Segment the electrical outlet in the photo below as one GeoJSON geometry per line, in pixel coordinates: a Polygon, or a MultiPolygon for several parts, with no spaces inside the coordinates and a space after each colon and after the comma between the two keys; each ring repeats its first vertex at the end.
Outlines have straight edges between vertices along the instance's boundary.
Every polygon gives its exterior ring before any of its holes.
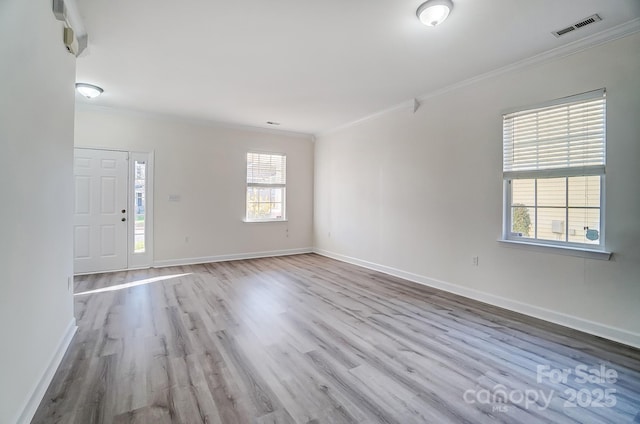
{"type": "Polygon", "coordinates": [[[479,264],[479,257],[477,256],[473,256],[472,258],[472,262],[473,266],[478,266],[479,264]]]}

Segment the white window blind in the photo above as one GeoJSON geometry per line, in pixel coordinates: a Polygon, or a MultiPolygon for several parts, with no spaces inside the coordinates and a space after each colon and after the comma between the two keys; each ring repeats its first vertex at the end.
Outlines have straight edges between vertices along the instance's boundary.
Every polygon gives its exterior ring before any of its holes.
{"type": "Polygon", "coordinates": [[[595,175],[604,173],[605,157],[605,91],[603,89],[558,100],[550,104],[527,110],[505,114],[503,118],[503,170],[505,178],[525,178],[533,176],[550,176],[595,175]]]}
{"type": "Polygon", "coordinates": [[[250,186],[285,186],[286,182],[286,156],[278,154],[250,153],[247,154],[247,184],[250,186]]]}

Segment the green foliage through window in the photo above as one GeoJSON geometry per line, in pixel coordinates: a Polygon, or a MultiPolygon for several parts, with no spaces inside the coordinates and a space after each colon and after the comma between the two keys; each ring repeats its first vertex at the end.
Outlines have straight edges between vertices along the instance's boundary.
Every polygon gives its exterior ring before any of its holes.
{"type": "Polygon", "coordinates": [[[513,209],[512,226],[513,224],[513,232],[521,233],[525,236],[530,236],[531,223],[531,219],[529,213],[528,208],[521,204],[514,204],[513,209]]]}

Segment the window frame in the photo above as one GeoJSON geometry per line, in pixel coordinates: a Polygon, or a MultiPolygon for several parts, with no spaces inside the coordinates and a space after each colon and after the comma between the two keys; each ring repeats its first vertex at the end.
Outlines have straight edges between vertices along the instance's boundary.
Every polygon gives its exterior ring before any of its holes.
{"type": "MultiPolygon", "coordinates": [[[[604,194],[605,180],[605,174],[596,174],[600,179],[600,202],[599,211],[600,217],[599,240],[599,244],[580,243],[567,241],[561,241],[515,236],[511,231],[512,219],[511,221],[512,196],[511,183],[515,178],[504,178],[504,203],[503,220],[504,224],[502,237],[504,241],[512,241],[517,243],[563,247],[580,250],[591,251],[605,251],[605,227],[603,224],[605,217],[605,198],[604,194]]],[[[564,207],[554,207],[568,212],[571,209],[583,209],[579,207],[570,207],[568,204],[564,207]]],[[[538,206],[536,198],[536,202],[535,209],[546,206],[538,206]]],[[[543,178],[531,177],[527,179],[541,179],[543,178]]],[[[558,176],[553,178],[568,178],[566,177],[558,176]]],[[[586,206],[585,209],[593,209],[586,206]]],[[[537,224],[537,216],[536,218],[536,226],[537,224]]]]}
{"type": "Polygon", "coordinates": [[[247,223],[285,222],[288,222],[287,209],[287,157],[286,153],[268,151],[250,150],[245,153],[245,213],[243,221],[247,223]],[[268,189],[278,188],[282,189],[282,218],[272,218],[258,219],[249,217],[249,207],[248,194],[250,188],[270,188],[268,189]],[[266,155],[275,156],[280,156],[284,158],[284,183],[276,183],[272,184],[268,183],[255,183],[249,182],[248,167],[250,154],[266,155]]]}
{"type": "MultiPolygon", "coordinates": [[[[502,149],[503,161],[503,219],[502,232],[500,241],[512,245],[535,248],[545,250],[549,248],[560,253],[598,259],[610,259],[611,253],[606,250],[605,238],[606,234],[605,224],[606,198],[606,122],[607,118],[606,107],[606,89],[601,89],[531,106],[518,108],[503,112],[503,145],[502,149]],[[603,121],[604,125],[603,133],[604,165],[596,166],[554,169],[549,168],[521,171],[505,170],[505,116],[512,114],[524,114],[539,109],[570,104],[599,98],[601,95],[605,100],[603,121]],[[541,239],[518,236],[511,231],[512,225],[512,181],[519,179],[565,178],[590,175],[600,177],[599,227],[599,237],[598,244],[582,243],[567,241],[541,239]]],[[[565,206],[560,208],[568,215],[569,211],[574,208],[569,206],[568,196],[565,201],[565,206]]],[[[535,205],[530,207],[537,209],[544,206],[538,206],[536,187],[535,194],[535,205]]],[[[565,231],[569,224],[565,218],[565,231]]],[[[539,225],[536,216],[535,225],[539,225]]]]}

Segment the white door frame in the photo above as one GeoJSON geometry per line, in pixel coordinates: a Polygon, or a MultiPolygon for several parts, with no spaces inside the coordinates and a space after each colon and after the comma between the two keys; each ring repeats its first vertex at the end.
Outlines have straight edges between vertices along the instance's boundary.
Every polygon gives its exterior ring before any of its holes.
{"type": "MultiPolygon", "coordinates": [[[[153,235],[154,185],[154,151],[146,152],[136,152],[110,148],[99,148],[76,146],[75,149],[124,152],[128,153],[127,196],[127,209],[126,218],[128,222],[127,229],[127,266],[124,270],[149,268],[153,266],[153,251],[154,239],[153,235]],[[134,253],[135,237],[135,161],[146,161],[145,194],[145,253],[134,253]]],[[[95,272],[77,273],[73,275],[91,274],[95,272]]]]}

